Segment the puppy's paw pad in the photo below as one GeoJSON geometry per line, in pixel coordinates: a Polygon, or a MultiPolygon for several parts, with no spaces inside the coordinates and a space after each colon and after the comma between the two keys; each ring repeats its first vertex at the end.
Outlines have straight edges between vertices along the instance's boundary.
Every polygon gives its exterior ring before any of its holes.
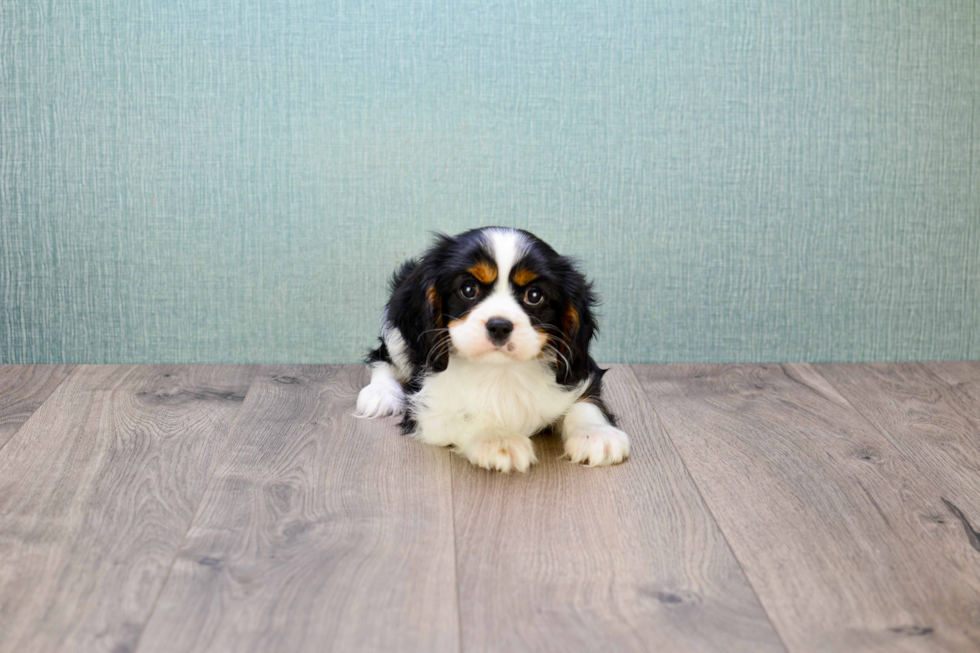
{"type": "Polygon", "coordinates": [[[357,399],[356,410],[354,414],[356,417],[371,418],[384,417],[404,413],[404,394],[402,388],[394,380],[391,383],[374,382],[364,387],[360,392],[357,399]]]}
{"type": "Polygon", "coordinates": [[[511,471],[526,472],[530,465],[537,461],[531,440],[523,436],[504,436],[480,440],[470,443],[463,452],[469,461],[475,465],[483,468],[507,473],[511,471]]]}
{"type": "Polygon", "coordinates": [[[629,438],[623,431],[611,426],[593,427],[586,431],[572,434],[566,439],[564,445],[565,453],[572,462],[585,464],[589,466],[602,466],[620,463],[629,456],[629,438]]]}

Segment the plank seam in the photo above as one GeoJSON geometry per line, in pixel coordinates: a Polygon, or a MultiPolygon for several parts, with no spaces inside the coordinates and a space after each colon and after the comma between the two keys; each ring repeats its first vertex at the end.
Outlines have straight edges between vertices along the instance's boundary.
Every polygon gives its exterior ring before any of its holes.
{"type": "Polygon", "coordinates": [[[741,570],[746,582],[751,589],[784,650],[788,653],[790,649],[781,632],[758,592],[731,542],[711,508],[695,478],[691,473],[685,460],[674,443],[666,424],[660,417],[653,403],[647,393],[647,389],[635,372],[635,363],[626,366],[640,390],[641,400],[645,402],[663,431],[667,444],[678,458],[685,473],[694,487],[702,504],[721,535],[727,547],[741,570]]]}
{"type": "MultiPolygon", "coordinates": [[[[958,403],[962,402],[963,398],[957,385],[951,383],[940,377],[930,369],[928,365],[917,363],[918,367],[928,376],[941,385],[950,389],[953,397],[958,403]]],[[[970,424],[976,429],[980,430],[980,422],[975,419],[971,410],[967,409],[959,411],[960,415],[970,424]]],[[[967,399],[972,399],[972,395],[967,392],[967,399]]],[[[957,408],[963,409],[965,407],[960,404],[957,408]]]]}
{"type": "Polygon", "coordinates": [[[198,517],[216,472],[225,456],[226,452],[231,441],[231,436],[236,429],[244,407],[261,373],[253,374],[244,398],[226,435],[225,442],[217,459],[209,475],[208,481],[203,492],[179,546],[177,548],[149,612],[141,627],[140,632],[131,650],[136,653],[139,649],[143,635],[167,586],[173,568],[180,553],[183,549],[190,531],[198,517]]]}
{"type": "MultiPolygon", "coordinates": [[[[918,471],[921,480],[933,488],[936,492],[936,496],[950,511],[953,515],[963,523],[969,545],[980,551],[977,542],[977,532],[973,530],[970,524],[965,518],[960,510],[943,496],[944,491],[931,482],[929,475],[919,466],[915,457],[908,454],[903,450],[899,443],[894,441],[886,429],[880,427],[844,395],[844,389],[836,384],[815,366],[811,365],[812,369],[829,384],[836,389],[859,418],[869,425],[874,430],[879,433],[894,451],[899,456],[914,469],[918,471]]],[[[919,367],[931,378],[939,383],[952,389],[953,386],[930,371],[927,366],[917,363],[919,367]]],[[[972,420],[964,412],[960,412],[969,424],[976,426],[972,420]]]]}
{"type": "Polygon", "coordinates": [[[455,454],[450,454],[449,463],[450,489],[450,495],[452,512],[453,534],[454,572],[454,579],[457,619],[458,651],[462,653],[464,649],[463,644],[463,632],[460,593],[460,575],[458,555],[457,517],[456,512],[454,478],[454,466],[458,463],[455,459],[455,454]]]}
{"type": "MultiPolygon", "coordinates": [[[[929,475],[920,467],[914,456],[908,455],[892,437],[888,431],[878,425],[869,417],[845,395],[846,389],[835,383],[829,378],[821,373],[816,365],[808,365],[811,369],[837,391],[857,417],[879,434],[892,450],[918,472],[919,476],[922,481],[936,490],[937,499],[940,494],[939,489],[930,479],[929,475]]],[[[800,384],[812,391],[814,390],[804,384],[800,384]]],[[[857,365],[867,365],[865,364],[853,364],[857,365]]],[[[945,381],[940,381],[945,385],[945,381]]]]}
{"type": "Polygon", "coordinates": [[[57,392],[64,384],[75,372],[80,366],[74,364],[69,366],[68,372],[64,376],[38,406],[31,413],[4,442],[0,443],[0,452],[10,442],[14,440],[25,426],[34,416],[57,392]]]}

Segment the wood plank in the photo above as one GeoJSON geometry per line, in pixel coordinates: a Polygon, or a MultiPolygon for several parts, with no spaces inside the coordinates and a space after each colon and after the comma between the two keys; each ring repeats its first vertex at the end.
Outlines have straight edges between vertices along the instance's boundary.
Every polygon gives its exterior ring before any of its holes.
{"type": "Polygon", "coordinates": [[[980,401],[980,361],[956,361],[954,362],[928,362],[922,364],[929,372],[970,396],[974,407],[971,417],[975,423],[980,421],[980,416],[975,407],[980,401]]]}
{"type": "Polygon", "coordinates": [[[961,565],[967,568],[980,564],[980,550],[974,549],[970,543],[976,541],[971,526],[959,531],[961,523],[980,525],[980,396],[973,398],[969,385],[976,379],[962,365],[944,364],[930,367],[920,363],[815,366],[817,371],[847,396],[851,404],[924,474],[937,486],[945,502],[936,518],[962,537],[964,546],[960,552],[961,565]],[[964,380],[951,383],[942,377],[964,380]]]}
{"type": "Polygon", "coordinates": [[[77,366],[0,452],[0,651],[130,651],[149,613],[194,513],[248,387],[250,368],[213,366],[77,366]]]}
{"type": "Polygon", "coordinates": [[[0,365],[0,450],[27,420],[67,376],[73,365],[0,365]]]}
{"type": "Polygon", "coordinates": [[[784,641],[792,651],[975,651],[980,643],[980,566],[963,567],[963,535],[935,518],[947,513],[937,486],[808,365],[701,365],[659,366],[637,365],[635,369],[673,441],[784,641]]]}
{"type": "Polygon", "coordinates": [[[632,456],[625,464],[609,468],[587,468],[559,459],[563,449],[558,437],[535,437],[539,463],[526,474],[503,475],[473,467],[458,457],[452,461],[463,650],[468,651],[784,651],[772,626],[641,391],[630,368],[617,365],[605,376],[608,402],[632,437],[632,456]]]}
{"type": "Polygon", "coordinates": [[[357,392],[367,379],[362,366],[300,366],[264,369],[256,380],[227,449],[138,648],[141,653],[191,651],[453,651],[458,649],[458,623],[455,588],[450,453],[398,435],[397,420],[362,420],[351,417],[357,392]]]}

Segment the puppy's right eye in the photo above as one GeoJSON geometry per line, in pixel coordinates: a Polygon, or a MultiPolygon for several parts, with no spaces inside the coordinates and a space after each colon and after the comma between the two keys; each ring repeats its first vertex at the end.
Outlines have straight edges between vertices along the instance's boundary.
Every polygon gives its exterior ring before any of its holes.
{"type": "Polygon", "coordinates": [[[460,293],[464,299],[471,299],[475,298],[478,294],[479,290],[478,286],[472,281],[466,281],[460,289],[460,293]]]}

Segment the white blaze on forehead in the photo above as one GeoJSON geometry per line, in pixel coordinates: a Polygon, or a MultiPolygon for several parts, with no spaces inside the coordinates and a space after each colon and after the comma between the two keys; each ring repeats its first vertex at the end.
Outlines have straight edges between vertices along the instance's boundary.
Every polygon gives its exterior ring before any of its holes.
{"type": "Polygon", "coordinates": [[[497,278],[491,291],[468,312],[465,319],[449,323],[449,334],[457,355],[461,357],[491,361],[526,361],[538,356],[547,338],[534,329],[527,314],[512,292],[509,278],[511,272],[527,251],[529,244],[526,236],[512,229],[487,229],[483,235],[483,242],[489,251],[497,267],[497,278]],[[496,317],[512,322],[513,329],[505,347],[498,347],[489,339],[486,327],[487,321],[496,317]]]}
{"type": "Polygon", "coordinates": [[[523,256],[527,248],[526,238],[518,232],[511,230],[494,229],[487,232],[490,247],[498,269],[497,280],[494,289],[494,293],[509,292],[508,286],[510,273],[513,267],[523,256]]]}

